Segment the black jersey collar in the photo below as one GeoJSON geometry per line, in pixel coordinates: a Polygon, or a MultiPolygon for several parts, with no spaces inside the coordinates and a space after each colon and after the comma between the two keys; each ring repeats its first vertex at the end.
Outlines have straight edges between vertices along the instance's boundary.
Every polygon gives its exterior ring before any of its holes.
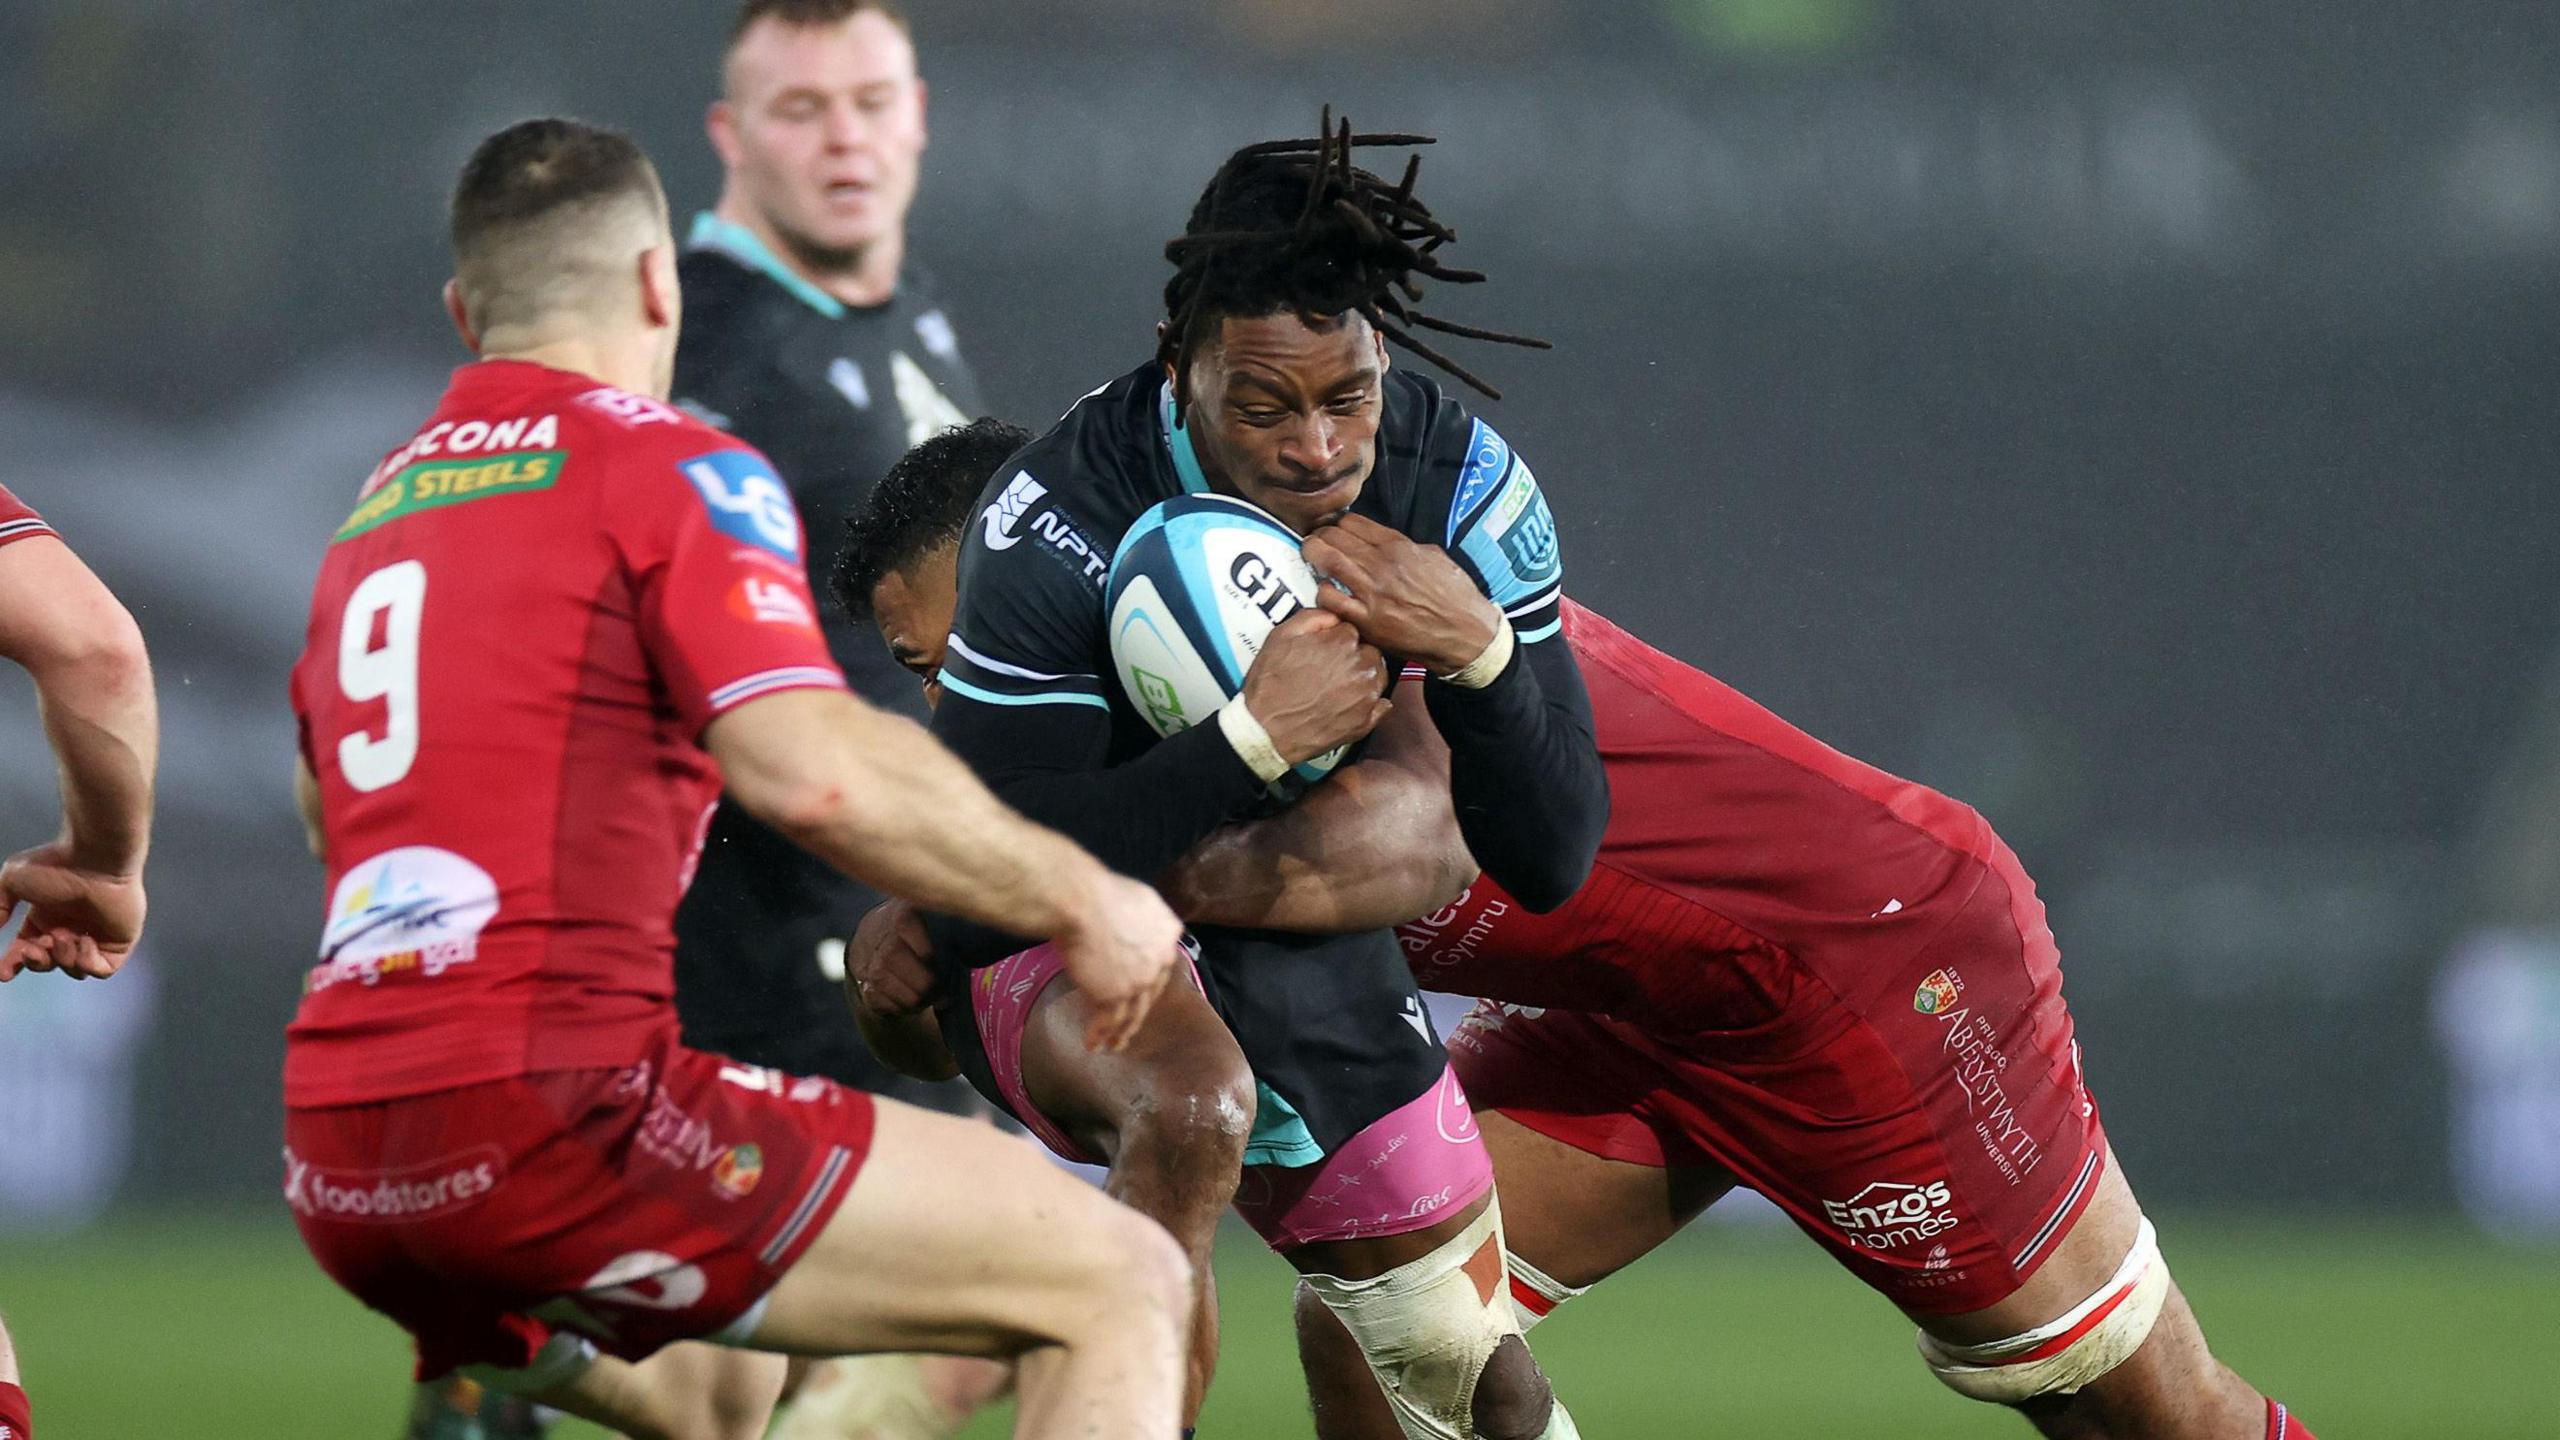
{"type": "Polygon", "coordinates": [[[846,305],[793,270],[769,249],[752,231],[707,211],[698,213],[686,240],[688,249],[715,251],[763,274],[828,319],[841,319],[849,312],[846,305]]]}

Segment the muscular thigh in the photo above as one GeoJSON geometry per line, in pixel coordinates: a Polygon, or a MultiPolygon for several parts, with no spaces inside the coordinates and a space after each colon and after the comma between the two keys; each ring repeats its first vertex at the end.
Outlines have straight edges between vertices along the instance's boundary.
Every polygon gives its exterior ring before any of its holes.
{"type": "Polygon", "coordinates": [[[1672,1077],[1648,1057],[1621,1042],[1611,1027],[1579,1013],[1482,1003],[1460,1025],[1449,1040],[1452,1062],[1473,1100],[1502,1201],[1507,1242],[1512,1252],[1552,1278],[1576,1288],[1587,1287],[1650,1251],[1724,1195],[1736,1182],[1731,1172],[1682,1134],[1660,1105],[1672,1077]]]}
{"type": "Polygon", "coordinates": [[[749,1342],[761,1348],[816,1355],[912,1350],[1002,1357],[1061,1340],[1074,1331],[1089,1300],[1081,1287],[1099,1258],[1090,1251],[1120,1232],[1118,1207],[1017,1140],[980,1123],[958,1120],[891,1101],[880,1101],[871,1158],[815,1242],[770,1293],[749,1342]]]}
{"type": "MultiPolygon", "coordinates": [[[[1089,1152],[1110,1161],[1118,1156],[1118,1136],[1141,1115],[1170,1107],[1234,1105],[1236,1091],[1251,1089],[1245,1061],[1233,1037],[1196,986],[1183,983],[1168,985],[1137,1035],[1120,1053],[1100,1053],[1088,1048],[1084,1039],[1094,1006],[1071,980],[1061,976],[1046,987],[1022,1031],[1022,1085],[1030,1105],[1089,1152]]],[[[1250,1112],[1220,1119],[1249,1127],[1250,1112]]]]}
{"type": "Polygon", "coordinates": [[[1730,1190],[1735,1182],[1730,1173],[1711,1165],[1654,1166],[1597,1156],[1539,1132],[1496,1110],[1479,1114],[1484,1141],[1494,1167],[1509,1250],[1548,1276],[1577,1289],[1595,1284],[1663,1243],[1730,1190]]]}

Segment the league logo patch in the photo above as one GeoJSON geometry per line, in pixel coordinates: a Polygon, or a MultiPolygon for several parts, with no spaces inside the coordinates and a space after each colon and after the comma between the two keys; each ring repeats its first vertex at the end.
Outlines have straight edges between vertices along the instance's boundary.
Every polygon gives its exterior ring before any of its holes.
{"type": "Polygon", "coordinates": [[[760,548],[798,565],[801,558],[800,525],[787,489],[762,458],[751,451],[732,449],[712,452],[680,462],[678,469],[695,487],[709,511],[715,528],[733,540],[760,548]]]}
{"type": "Polygon", "coordinates": [[[1952,1007],[1962,992],[1963,986],[1960,978],[1952,969],[1939,969],[1924,978],[1917,987],[1912,1004],[1914,1010],[1923,1015],[1940,1015],[1952,1007]]]}

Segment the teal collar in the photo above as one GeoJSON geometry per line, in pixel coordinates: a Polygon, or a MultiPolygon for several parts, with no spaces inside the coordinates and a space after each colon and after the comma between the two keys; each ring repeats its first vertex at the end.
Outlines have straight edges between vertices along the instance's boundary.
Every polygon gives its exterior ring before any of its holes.
{"type": "Polygon", "coordinates": [[[1162,385],[1159,400],[1160,430],[1178,477],[1186,494],[1207,493],[1210,488],[1186,430],[1175,422],[1173,388],[1170,379],[1162,385]]]}
{"type": "Polygon", "coordinates": [[[828,319],[841,319],[847,312],[847,305],[814,285],[783,262],[751,231],[705,210],[697,215],[687,239],[688,248],[714,250],[762,273],[828,319]]]}

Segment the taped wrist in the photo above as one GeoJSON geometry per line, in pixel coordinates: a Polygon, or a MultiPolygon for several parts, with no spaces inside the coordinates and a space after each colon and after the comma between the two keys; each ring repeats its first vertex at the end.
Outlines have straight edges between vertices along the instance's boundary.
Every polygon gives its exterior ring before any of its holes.
{"type": "Polygon", "coordinates": [[[1498,1198],[1462,1231],[1426,1255],[1369,1280],[1352,1281],[1313,1273],[1300,1277],[1354,1336],[1408,1440],[1472,1440],[1474,1395],[1479,1378],[1502,1340],[1519,1332],[1506,1291],[1498,1198]]]}
{"type": "Polygon", "coordinates": [[[2148,1336],[2165,1300],[2169,1280],[2151,1221],[2145,1217],[2127,1257],[2113,1278],[2087,1299],[2052,1322],[2011,1338],[1974,1345],[1952,1345],[1922,1331],[1917,1342],[1922,1358],[1945,1385],[1970,1398],[2011,1405],[2040,1396],[2075,1393],[2128,1358],[2148,1336]]]}
{"type": "Polygon", "coordinates": [[[1517,644],[1516,633],[1508,617],[1501,617],[1493,638],[1476,658],[1457,671],[1438,676],[1443,682],[1465,689],[1481,689],[1492,684],[1506,669],[1517,644]]]}
{"type": "Polygon", "coordinates": [[[1246,706],[1240,694],[1218,710],[1219,727],[1239,758],[1266,784],[1277,781],[1290,771],[1290,764],[1277,750],[1268,733],[1246,706]]]}

